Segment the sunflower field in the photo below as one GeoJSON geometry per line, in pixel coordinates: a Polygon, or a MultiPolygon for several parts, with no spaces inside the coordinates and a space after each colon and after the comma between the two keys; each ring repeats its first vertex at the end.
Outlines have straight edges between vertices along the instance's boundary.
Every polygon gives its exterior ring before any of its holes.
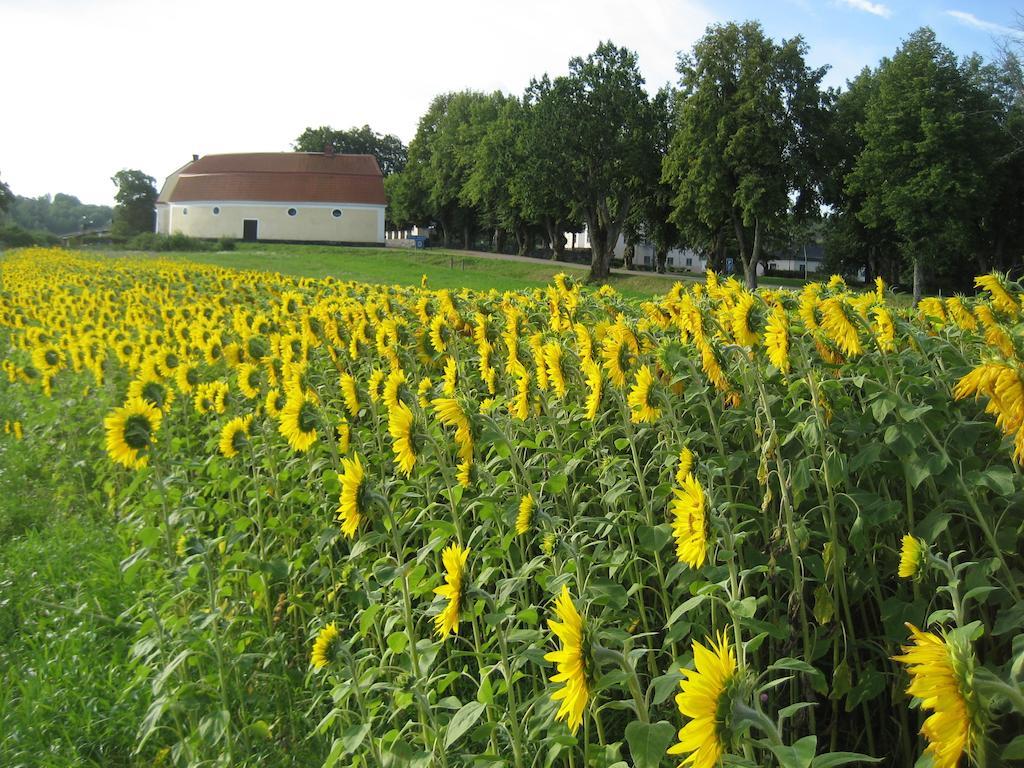
{"type": "Polygon", "coordinates": [[[543,291],[468,292],[296,278],[151,259],[108,258],[57,250],[22,250],[0,261],[0,324],[5,440],[47,440],[42,401],[88,403],[68,465],[113,518],[132,551],[119,568],[132,585],[133,685],[147,700],[133,748],[136,764],[167,766],[405,766],[654,768],[658,766],[997,766],[1024,760],[1024,291],[998,274],[979,277],[977,297],[928,298],[915,308],[898,305],[880,282],[870,291],[851,290],[838,278],[789,290],[746,291],[734,278],[679,284],[657,300],[639,302],[559,276],[543,291]]]}

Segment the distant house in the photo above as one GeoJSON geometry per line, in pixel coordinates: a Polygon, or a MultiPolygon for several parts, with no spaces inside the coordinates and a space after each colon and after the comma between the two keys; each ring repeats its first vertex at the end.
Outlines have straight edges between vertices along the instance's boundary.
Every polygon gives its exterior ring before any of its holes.
{"type": "Polygon", "coordinates": [[[287,152],[283,153],[254,153],[193,156],[193,160],[168,176],[157,200],[156,232],[166,234],[180,233],[201,238],[229,237],[246,240],[379,244],[384,243],[386,199],[381,172],[374,156],[287,152]]]}

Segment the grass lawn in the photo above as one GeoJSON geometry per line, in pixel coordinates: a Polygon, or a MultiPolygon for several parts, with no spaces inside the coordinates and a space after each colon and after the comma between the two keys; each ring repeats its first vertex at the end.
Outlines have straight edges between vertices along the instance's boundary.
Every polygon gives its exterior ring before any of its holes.
{"type": "MultiPolygon", "coordinates": [[[[457,288],[514,290],[548,285],[556,273],[565,272],[584,279],[589,268],[584,265],[539,260],[523,261],[499,259],[437,249],[421,250],[274,244],[240,244],[236,251],[161,254],[167,256],[236,269],[256,269],[317,278],[326,276],[371,283],[419,285],[422,275],[426,274],[431,288],[457,288]]],[[[636,275],[613,275],[610,283],[626,296],[645,298],[669,291],[674,280],[640,272],[636,275]]]]}

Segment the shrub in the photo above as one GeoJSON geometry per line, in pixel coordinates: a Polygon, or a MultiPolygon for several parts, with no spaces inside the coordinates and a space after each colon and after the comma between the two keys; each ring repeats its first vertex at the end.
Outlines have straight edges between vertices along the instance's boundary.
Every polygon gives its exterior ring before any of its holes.
{"type": "Polygon", "coordinates": [[[216,249],[222,251],[233,251],[236,247],[236,240],[230,237],[221,237],[217,242],[216,249]]]}

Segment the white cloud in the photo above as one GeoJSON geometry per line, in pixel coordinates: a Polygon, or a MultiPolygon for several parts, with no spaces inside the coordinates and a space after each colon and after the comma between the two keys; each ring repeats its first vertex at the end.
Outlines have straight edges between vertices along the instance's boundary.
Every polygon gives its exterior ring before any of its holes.
{"type": "Polygon", "coordinates": [[[635,50],[650,92],[675,79],[676,52],[690,49],[709,23],[724,20],[701,0],[583,0],[496,2],[441,0],[425,5],[417,0],[377,0],[369,3],[305,0],[282,3],[269,0],[176,0],[39,0],[9,4],[0,0],[0,45],[6,61],[20,63],[4,80],[5,119],[0,120],[0,173],[15,193],[32,196],[63,191],[92,203],[110,202],[115,191],[109,177],[120,168],[139,168],[161,181],[195,153],[286,151],[305,127],[329,124],[339,129],[364,124],[409,141],[432,98],[439,93],[467,88],[522,93],[532,76],[564,74],[570,57],[589,54],[604,39],[635,50]]]}
{"type": "Polygon", "coordinates": [[[1024,38],[1024,31],[1023,31],[980,19],[972,13],[954,10],[948,10],[944,12],[962,24],[977,29],[998,35],[1007,35],[1020,38],[1024,38]]]}
{"type": "Polygon", "coordinates": [[[851,8],[869,13],[884,18],[889,18],[892,14],[892,10],[887,6],[882,3],[876,3],[869,0],[840,0],[841,3],[851,8]]]}

